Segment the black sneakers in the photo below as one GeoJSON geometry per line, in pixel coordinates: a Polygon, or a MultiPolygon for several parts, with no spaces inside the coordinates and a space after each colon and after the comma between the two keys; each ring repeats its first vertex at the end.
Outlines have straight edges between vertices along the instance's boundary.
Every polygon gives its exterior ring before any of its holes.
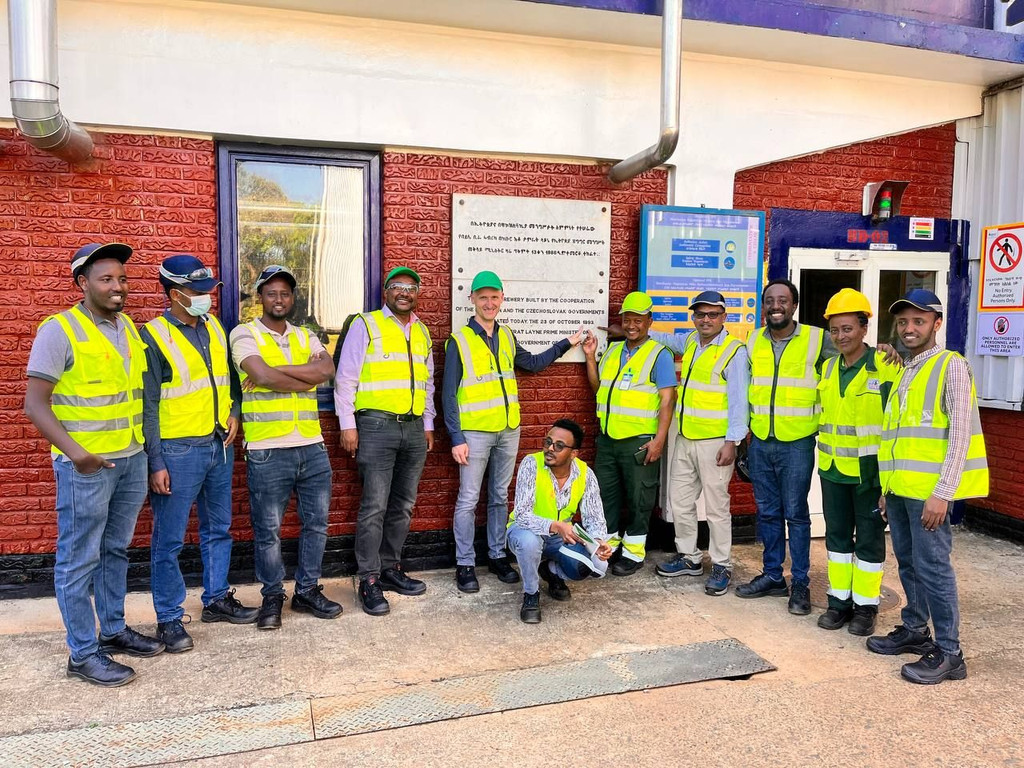
{"type": "Polygon", "coordinates": [[[364,612],[373,616],[380,616],[387,615],[390,611],[390,606],[383,594],[379,579],[373,576],[360,581],[358,592],[359,601],[364,612]]]}
{"type": "Polygon", "coordinates": [[[847,629],[850,634],[857,636],[869,636],[874,632],[876,623],[877,613],[877,606],[868,606],[856,605],[853,612],[853,616],[847,629]]]}
{"type": "Polygon", "coordinates": [[[285,599],[285,594],[272,594],[264,597],[258,613],[256,624],[258,630],[274,630],[281,628],[281,618],[282,606],[285,599]]]}
{"type": "Polygon", "coordinates": [[[947,654],[935,647],[922,657],[919,661],[903,665],[901,672],[902,677],[912,683],[924,685],[932,685],[940,683],[945,680],[964,680],[967,676],[967,669],[961,653],[956,655],[947,654]]]}
{"type": "Polygon", "coordinates": [[[480,588],[478,580],[475,573],[475,568],[472,566],[456,566],[456,580],[458,590],[464,593],[474,593],[479,592],[480,588]]]}
{"type": "Polygon", "coordinates": [[[341,615],[343,608],[340,604],[329,599],[323,595],[323,585],[318,584],[304,593],[295,592],[292,597],[291,606],[292,611],[310,613],[317,618],[326,619],[334,619],[341,615]]]}
{"type": "Polygon", "coordinates": [[[405,573],[400,564],[393,567],[383,569],[380,575],[379,582],[381,589],[395,592],[402,595],[415,596],[424,594],[427,588],[425,582],[410,577],[405,573]]]}
{"type": "Polygon", "coordinates": [[[87,657],[80,662],[74,662],[70,657],[67,666],[67,677],[80,679],[102,687],[116,687],[124,685],[135,679],[136,673],[132,668],[114,661],[108,655],[101,653],[96,653],[87,657]]]}
{"type": "Polygon", "coordinates": [[[870,637],[866,642],[867,649],[872,652],[884,655],[896,655],[904,653],[927,654],[936,648],[927,627],[921,632],[910,630],[902,625],[897,625],[894,630],[887,635],[870,637]]]}
{"type": "Polygon", "coordinates": [[[571,599],[571,592],[563,579],[551,573],[548,561],[542,561],[539,567],[538,574],[548,584],[548,594],[554,599],[560,601],[567,601],[571,599]]]}
{"type": "Polygon", "coordinates": [[[520,612],[520,618],[522,622],[530,624],[536,624],[541,622],[540,595],[539,591],[531,594],[524,593],[522,605],[520,612]]]}
{"type": "Polygon", "coordinates": [[[809,587],[803,584],[799,584],[794,582],[791,586],[788,608],[789,613],[795,615],[808,615],[811,611],[811,605],[809,591],[809,587]]]}
{"type": "Polygon", "coordinates": [[[157,637],[165,646],[166,653],[180,653],[192,650],[194,646],[193,639],[184,628],[181,618],[167,622],[157,623],[157,637]]]}
{"type": "Polygon", "coordinates": [[[762,573],[746,584],[740,585],[735,589],[735,594],[742,598],[759,598],[769,596],[786,596],[790,593],[785,578],[776,580],[762,573]]]}
{"type": "Polygon", "coordinates": [[[839,630],[853,618],[853,608],[839,609],[829,607],[817,620],[818,627],[828,630],[839,630]]]}
{"type": "Polygon", "coordinates": [[[612,565],[611,570],[614,576],[627,576],[635,573],[643,567],[643,561],[637,561],[627,557],[623,556],[612,565]]]}
{"type": "Polygon", "coordinates": [[[247,624],[255,622],[260,612],[258,608],[250,608],[243,605],[234,597],[236,591],[232,589],[223,597],[204,607],[201,614],[201,621],[205,623],[226,621],[232,624],[247,624]]]}
{"type": "Polygon", "coordinates": [[[143,635],[126,626],[123,630],[111,637],[100,635],[98,653],[102,655],[108,655],[117,653],[140,657],[151,657],[162,653],[165,649],[165,645],[158,639],[143,635]]]}
{"type": "Polygon", "coordinates": [[[508,584],[517,583],[520,579],[519,574],[511,567],[508,557],[504,557],[497,558],[489,558],[488,568],[490,572],[496,575],[501,582],[508,584]]]}

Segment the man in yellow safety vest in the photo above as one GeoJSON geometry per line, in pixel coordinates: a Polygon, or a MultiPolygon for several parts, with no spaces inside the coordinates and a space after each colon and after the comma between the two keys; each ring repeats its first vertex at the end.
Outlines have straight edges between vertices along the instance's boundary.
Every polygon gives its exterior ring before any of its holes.
{"type": "Polygon", "coordinates": [[[455,505],[453,525],[456,548],[456,580],[459,591],[470,593],[480,590],[475,571],[475,514],[485,473],[489,473],[486,522],[489,568],[503,583],[515,583],[520,577],[509,564],[505,551],[508,510],[508,491],[518,454],[520,434],[520,409],[515,371],[516,366],[534,374],[543,370],[582,340],[582,329],[535,355],[522,348],[509,327],[495,320],[504,299],[502,280],[493,271],[482,271],[473,278],[470,296],[475,314],[465,326],[452,334],[446,346],[442,398],[444,417],[452,445],[451,451],[460,471],[459,495],[455,505]]]}
{"type": "Polygon", "coordinates": [[[234,457],[233,442],[239,426],[240,392],[232,387],[227,336],[219,320],[211,313],[212,293],[220,283],[209,268],[193,255],[179,254],[162,262],[158,277],[170,304],[166,311],[146,324],[140,333],[146,343],[147,370],[144,376],[144,432],[149,465],[153,529],[151,544],[151,584],[158,636],[170,654],[192,650],[193,640],[183,625],[185,586],[178,560],[192,507],[196,505],[203,572],[202,621],[247,624],[256,621],[258,609],[245,607],[235,598],[228,581],[232,547],[231,526],[231,493],[234,457]]]}
{"type": "Polygon", "coordinates": [[[614,551],[621,546],[621,554],[612,567],[613,574],[623,576],[635,573],[643,564],[650,517],[657,499],[661,458],[672,422],[677,382],[672,353],[649,336],[654,301],[646,294],[638,291],[626,295],[621,308],[621,324],[626,340],[610,343],[599,365],[596,359],[597,339],[591,333],[583,343],[589,382],[597,400],[597,415],[600,429],[594,470],[599,482],[609,536],[608,543],[614,551]]]}
{"type": "Polygon", "coordinates": [[[965,679],[967,672],[959,642],[959,607],[955,575],[950,558],[952,543],[950,513],[953,501],[987,496],[989,488],[989,473],[975,389],[970,369],[963,356],[939,346],[935,337],[943,322],[943,308],[936,294],[921,288],[912,290],[889,307],[896,320],[896,332],[909,351],[910,359],[895,381],[885,407],[879,461],[882,491],[880,505],[887,517],[901,582],[907,599],[901,615],[902,623],[887,635],[868,638],[867,649],[880,654],[922,653],[920,661],[903,665],[901,675],[916,684],[936,684],[948,679],[965,679]],[[934,642],[928,630],[929,616],[934,627],[934,642]]]}
{"type": "Polygon", "coordinates": [[[281,627],[281,609],[286,596],[283,584],[285,572],[280,539],[281,521],[294,491],[297,498],[297,512],[302,525],[291,608],[324,619],[334,619],[342,613],[342,606],[326,597],[319,582],[326,543],[333,474],[320,426],[316,388],[335,375],[332,359],[314,334],[287,321],[294,308],[297,278],[283,265],[269,265],[262,270],[253,286],[264,311],[260,318],[236,327],[230,335],[232,357],[242,383],[241,417],[246,449],[246,462],[254,543],[255,575],[262,585],[263,599],[256,622],[259,630],[273,630],[281,627]]]}
{"type": "Polygon", "coordinates": [[[421,285],[418,273],[407,267],[396,267],[389,272],[384,282],[384,308],[360,315],[350,326],[341,353],[335,385],[335,404],[340,426],[343,451],[356,458],[363,484],[356,531],[355,554],[360,582],[357,594],[362,608],[368,615],[381,616],[390,613],[390,606],[383,594],[384,589],[403,595],[420,595],[426,592],[425,582],[408,576],[401,563],[402,550],[408,533],[419,482],[433,440],[434,402],[432,345],[429,331],[415,314],[421,285]]]}
{"type": "Polygon", "coordinates": [[[113,243],[84,245],[71,257],[73,283],[84,293],[82,302],[42,321],[28,360],[25,414],[52,446],[52,463],[56,483],[57,543],[54,585],[70,651],[66,675],[106,687],[122,686],[136,678],[133,668],[111,660],[111,653],[147,657],[164,652],[165,645],[126,626],[124,612],[129,547],[146,493],[147,464],[144,449],[142,387],[146,365],[145,348],[133,322],[123,311],[129,293],[124,264],[133,253],[128,245],[113,243]],[[95,636],[98,616],[101,636],[95,636]]]}

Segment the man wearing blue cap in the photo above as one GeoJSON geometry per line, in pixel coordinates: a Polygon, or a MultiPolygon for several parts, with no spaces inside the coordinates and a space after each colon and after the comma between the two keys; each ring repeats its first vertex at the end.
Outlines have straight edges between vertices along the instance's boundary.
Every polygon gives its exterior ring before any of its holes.
{"type": "Polygon", "coordinates": [[[143,343],[131,319],[123,311],[129,291],[124,266],[133,250],[122,243],[84,245],[73,255],[71,266],[74,283],[84,293],[82,302],[43,321],[33,343],[27,369],[26,415],[52,446],[53,468],[56,482],[57,544],[54,585],[70,651],[66,675],[105,687],[122,686],[136,678],[133,668],[111,660],[111,653],[147,657],[164,652],[165,645],[126,626],[124,612],[129,546],[146,492],[147,461],[144,451],[142,387],[146,360],[143,343]],[[95,636],[98,616],[101,636],[95,636]]]}
{"type": "Polygon", "coordinates": [[[626,341],[610,343],[599,364],[596,358],[597,340],[592,334],[583,342],[588,379],[597,401],[597,415],[600,429],[594,470],[599,482],[612,551],[621,547],[620,555],[612,567],[613,575],[628,576],[639,570],[644,562],[650,518],[657,500],[661,458],[672,422],[677,380],[672,353],[649,336],[652,319],[653,300],[645,293],[637,291],[626,295],[621,307],[621,325],[626,341]]]}
{"type": "Polygon", "coordinates": [[[937,684],[945,680],[962,680],[968,675],[959,640],[959,608],[956,580],[951,561],[952,535],[949,516],[954,501],[987,496],[989,488],[987,459],[975,389],[969,366],[963,356],[937,345],[936,336],[943,323],[943,308],[936,294],[924,289],[913,289],[889,307],[896,319],[896,332],[911,356],[893,383],[882,419],[882,439],[878,456],[882,495],[880,506],[889,521],[892,546],[906,598],[900,625],[887,635],[868,638],[867,649],[886,656],[907,653],[924,654],[919,661],[902,665],[901,677],[915,684],[937,684]],[[928,627],[929,617],[934,627],[934,641],[928,627]]]}
{"type": "Polygon", "coordinates": [[[239,426],[240,394],[230,373],[228,339],[221,322],[211,313],[212,293],[220,283],[209,268],[193,255],[180,254],[164,260],[159,269],[159,279],[170,304],[166,311],[145,325],[141,334],[147,345],[147,370],[144,376],[144,430],[149,464],[151,500],[154,516],[151,549],[151,584],[159,637],[170,654],[191,650],[194,642],[182,624],[185,586],[178,560],[193,504],[197,506],[200,551],[203,564],[202,622],[254,623],[258,609],[244,607],[229,589],[228,574],[231,555],[231,491],[234,456],[233,443],[239,426]]]}
{"type": "Polygon", "coordinates": [[[480,271],[471,284],[470,299],[475,311],[465,327],[452,334],[446,345],[442,400],[445,421],[452,444],[451,453],[460,469],[460,484],[453,522],[457,558],[456,579],[459,591],[470,593],[480,590],[475,571],[476,554],[474,548],[475,514],[485,473],[489,470],[487,509],[487,536],[489,568],[503,583],[515,583],[520,578],[509,564],[505,550],[508,509],[508,488],[512,478],[520,440],[520,412],[515,367],[534,373],[540,372],[583,339],[582,329],[568,338],[560,340],[540,354],[534,355],[521,347],[510,328],[495,320],[504,299],[503,283],[493,271],[480,271]]]}
{"type": "Polygon", "coordinates": [[[748,360],[745,346],[724,328],[727,306],[724,296],[717,291],[706,291],[697,295],[688,306],[696,333],[689,334],[682,352],[680,379],[676,402],[676,435],[669,475],[677,555],[671,560],[658,566],[657,573],[662,576],[703,575],[703,555],[697,545],[698,524],[696,503],[703,495],[709,532],[710,574],[704,586],[708,595],[724,595],[728,589],[732,574],[731,552],[732,532],[729,486],[733,471],[737,447],[748,432],[748,360]]]}
{"type": "Polygon", "coordinates": [[[558,601],[570,601],[571,593],[564,579],[579,581],[591,576],[604,577],[612,548],[606,543],[607,535],[600,493],[596,476],[577,456],[584,442],[584,430],[575,422],[566,418],[555,422],[543,441],[543,451],[529,455],[521,462],[516,482],[515,505],[508,522],[508,545],[516,556],[522,575],[524,597],[520,611],[521,622],[533,624],[541,622],[539,583],[541,577],[547,582],[549,596],[558,601]],[[573,521],[578,515],[591,541],[585,543],[574,528],[573,521]]]}

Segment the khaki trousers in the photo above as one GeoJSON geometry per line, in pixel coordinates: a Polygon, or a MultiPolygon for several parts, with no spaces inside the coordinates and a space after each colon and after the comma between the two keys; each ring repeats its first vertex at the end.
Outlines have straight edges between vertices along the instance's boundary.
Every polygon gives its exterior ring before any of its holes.
{"type": "Polygon", "coordinates": [[[677,551],[693,561],[700,562],[703,556],[697,545],[698,524],[696,504],[702,493],[710,533],[709,552],[712,563],[731,568],[732,521],[730,511],[729,485],[735,465],[720,467],[716,465],[716,455],[725,442],[724,437],[701,440],[691,440],[676,434],[669,481],[677,551]]]}

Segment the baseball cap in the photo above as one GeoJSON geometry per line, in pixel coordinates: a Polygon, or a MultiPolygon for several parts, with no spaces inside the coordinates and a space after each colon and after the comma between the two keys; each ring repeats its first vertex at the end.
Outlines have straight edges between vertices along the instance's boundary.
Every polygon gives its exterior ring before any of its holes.
{"type": "Polygon", "coordinates": [[[273,264],[263,268],[254,285],[254,292],[259,293],[263,285],[272,279],[280,277],[286,280],[290,285],[293,290],[296,288],[297,282],[295,277],[289,269],[281,265],[273,264]]]}
{"type": "Polygon", "coordinates": [[[412,277],[417,285],[421,284],[420,276],[412,269],[404,266],[400,266],[392,269],[387,275],[384,282],[384,286],[387,287],[387,286],[393,278],[404,275],[412,277]]]}
{"type": "Polygon", "coordinates": [[[214,278],[212,269],[203,265],[201,261],[193,255],[185,254],[179,254],[164,260],[159,268],[159,277],[161,284],[166,287],[173,286],[186,287],[201,293],[208,293],[214,290],[221,282],[214,278]]]}
{"type": "Polygon", "coordinates": [[[725,309],[727,308],[724,296],[718,292],[709,290],[700,293],[692,300],[688,308],[692,310],[696,306],[702,304],[719,306],[725,309]]]}
{"type": "Polygon", "coordinates": [[[471,292],[486,288],[490,288],[503,291],[503,284],[497,274],[492,271],[485,270],[478,273],[473,280],[471,287],[471,292]]]}
{"type": "Polygon", "coordinates": [[[653,301],[645,292],[635,291],[628,294],[623,301],[619,314],[631,313],[640,314],[651,314],[653,305],[653,301]]]}
{"type": "Polygon", "coordinates": [[[941,316],[943,313],[943,308],[941,302],[936,294],[926,289],[918,288],[909,291],[889,307],[889,313],[895,314],[908,307],[913,307],[925,311],[931,311],[936,313],[941,316]]]}
{"type": "Polygon", "coordinates": [[[109,243],[105,244],[93,243],[81,247],[73,254],[71,261],[72,277],[76,279],[81,270],[86,266],[96,260],[104,258],[114,258],[124,264],[133,253],[133,249],[128,245],[121,243],[109,243]]]}

